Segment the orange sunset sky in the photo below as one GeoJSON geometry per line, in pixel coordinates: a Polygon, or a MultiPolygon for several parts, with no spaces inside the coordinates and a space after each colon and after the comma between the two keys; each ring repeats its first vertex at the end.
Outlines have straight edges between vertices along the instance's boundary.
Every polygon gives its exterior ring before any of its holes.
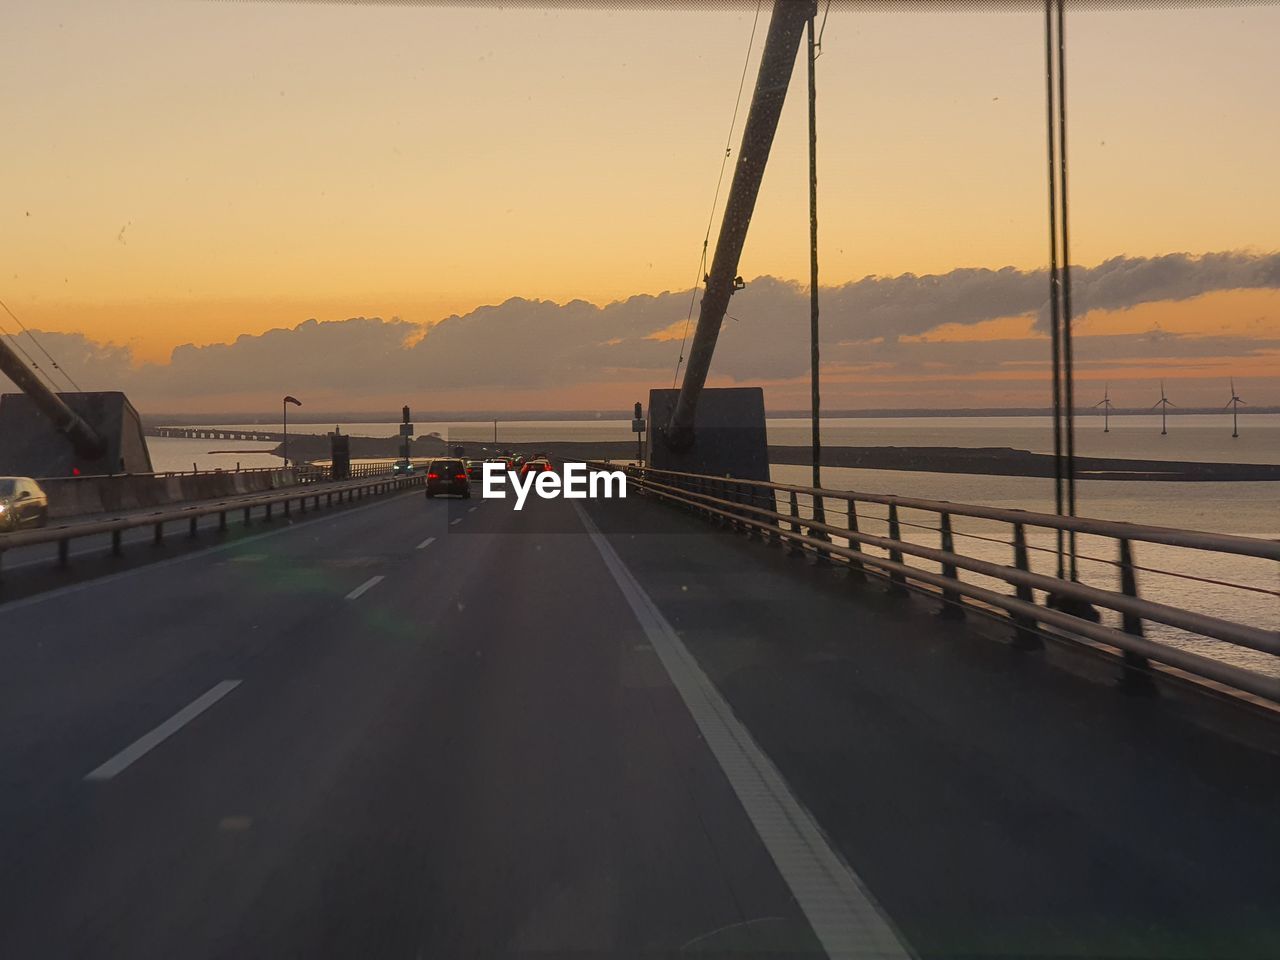
{"type": "MultiPolygon", "coordinates": [[[[143,410],[258,409],[294,381],[340,409],[384,409],[408,397],[443,408],[621,407],[643,387],[668,385],[679,344],[661,333],[684,322],[756,6],[750,2],[688,12],[628,7],[561,9],[177,0],[50,0],[10,7],[0,45],[0,89],[7,145],[0,157],[0,297],[87,388],[125,388],[143,410]],[[310,319],[382,318],[384,325],[313,328],[340,340],[352,362],[377,363],[390,350],[395,376],[351,381],[311,360],[308,331],[287,333],[310,319]],[[547,379],[512,377],[485,353],[509,348],[514,322],[531,329],[521,362],[560,371],[547,379]],[[643,317],[604,309],[570,328],[550,307],[581,299],[601,307],[640,295],[657,297],[643,317]],[[466,343],[465,376],[454,384],[398,358],[414,346],[422,358],[466,343]],[[644,342],[641,352],[564,359],[582,340],[625,342],[644,342]],[[437,323],[451,324],[480,331],[471,340],[434,335],[437,323]]],[[[1234,252],[1258,262],[1245,289],[1188,278],[1176,294],[1135,292],[1081,319],[1081,381],[1107,381],[1142,406],[1158,378],[1180,383],[1184,403],[1218,403],[1230,375],[1253,403],[1280,403],[1280,273],[1264,259],[1280,249],[1280,123],[1275,123],[1280,7],[1075,12],[1068,16],[1072,261],[1090,269],[1111,260],[1234,252]]],[[[1042,14],[865,12],[834,4],[818,62],[821,283],[834,289],[867,277],[946,276],[960,268],[1042,270],[1047,260],[1042,14]]],[[[1048,344],[1025,303],[1005,314],[996,299],[985,315],[862,331],[862,309],[833,310],[825,403],[848,407],[1033,405],[1046,402],[1048,344]]],[[[807,283],[807,196],[803,62],[799,62],[740,269],[744,277],[807,283]]],[[[805,405],[808,378],[790,361],[773,366],[748,343],[769,338],[780,355],[808,356],[804,290],[788,300],[743,299],[714,382],[764,382],[772,407],[805,405]]],[[[752,50],[740,130],[769,13],[765,3],[752,50]]]]}

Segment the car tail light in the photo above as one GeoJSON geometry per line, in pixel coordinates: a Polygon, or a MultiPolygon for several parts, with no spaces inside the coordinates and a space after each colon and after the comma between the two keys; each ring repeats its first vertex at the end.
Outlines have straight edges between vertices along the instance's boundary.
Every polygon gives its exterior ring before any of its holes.
{"type": "Polygon", "coordinates": [[[467,479],[467,475],[464,473],[456,474],[454,479],[467,479]]]}
{"type": "Polygon", "coordinates": [[[553,470],[552,469],[552,467],[549,463],[544,465],[544,472],[553,470]]]}
{"type": "Polygon", "coordinates": [[[439,479],[439,475],[434,472],[429,472],[427,475],[428,479],[439,479]]]}

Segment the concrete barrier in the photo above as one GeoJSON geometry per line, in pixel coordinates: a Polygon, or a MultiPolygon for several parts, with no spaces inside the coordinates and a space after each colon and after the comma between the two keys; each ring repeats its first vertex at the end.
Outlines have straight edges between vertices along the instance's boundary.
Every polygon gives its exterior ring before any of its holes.
{"type": "Polygon", "coordinates": [[[146,474],[52,478],[39,480],[49,499],[49,516],[54,519],[124,511],[282,489],[296,482],[293,470],[281,470],[248,472],[214,472],[174,476],[159,476],[146,474]]]}

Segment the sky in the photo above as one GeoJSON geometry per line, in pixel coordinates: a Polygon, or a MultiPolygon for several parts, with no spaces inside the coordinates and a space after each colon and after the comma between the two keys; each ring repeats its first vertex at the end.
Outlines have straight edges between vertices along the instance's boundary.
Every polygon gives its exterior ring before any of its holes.
{"type": "MultiPolygon", "coordinates": [[[[671,381],[692,292],[756,7],[748,3],[710,10],[222,2],[218,0],[46,0],[9,9],[0,43],[0,110],[8,121],[0,168],[0,297],[85,389],[126,389],[140,410],[269,410],[286,391],[338,410],[383,409],[411,401],[438,409],[617,408],[671,381]]],[[[1047,253],[1042,15],[1035,13],[867,12],[835,4],[826,23],[818,72],[820,262],[824,318],[824,402],[837,407],[1037,405],[1048,401],[1048,345],[1042,321],[1047,253]]],[[[1280,403],[1280,190],[1275,185],[1280,136],[1272,99],[1280,84],[1280,7],[1217,7],[1177,10],[1083,11],[1068,15],[1072,257],[1082,289],[1080,393],[1106,383],[1136,406],[1165,378],[1188,403],[1215,404],[1231,376],[1251,403],[1280,403]]],[[[803,61],[799,61],[740,267],[749,287],[734,298],[711,382],[764,384],[769,406],[797,408],[807,403],[808,225],[803,61]]],[[[751,53],[734,152],[769,14],[764,4],[751,53]]]]}

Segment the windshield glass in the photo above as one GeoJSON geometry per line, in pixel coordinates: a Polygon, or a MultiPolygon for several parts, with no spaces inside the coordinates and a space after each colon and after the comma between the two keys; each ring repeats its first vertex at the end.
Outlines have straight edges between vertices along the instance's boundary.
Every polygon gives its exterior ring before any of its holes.
{"type": "Polygon", "coordinates": [[[1280,960],[1280,3],[1231,0],[10,0],[0,26],[0,704],[0,960],[263,957],[466,960],[1280,960]]]}

